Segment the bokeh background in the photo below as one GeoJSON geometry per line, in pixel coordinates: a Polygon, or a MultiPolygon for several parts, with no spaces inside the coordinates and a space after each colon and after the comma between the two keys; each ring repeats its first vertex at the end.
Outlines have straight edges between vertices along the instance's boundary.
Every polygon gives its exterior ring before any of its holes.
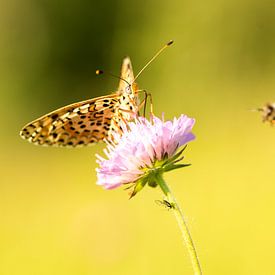
{"type": "Polygon", "coordinates": [[[138,2],[121,0],[107,1],[56,1],[12,0],[1,1],[0,18],[1,163],[0,200],[0,275],[121,274],[192,274],[192,269],[175,220],[171,213],[154,202],[162,197],[159,190],[146,188],[129,202],[127,192],[122,190],[105,191],[96,185],[95,153],[102,153],[103,145],[77,149],[37,147],[19,138],[19,131],[25,123],[61,106],[108,93],[116,89],[118,80],[107,76],[95,77],[95,68],[102,68],[118,75],[123,56],[130,55],[136,73],[160,47],[170,39],[175,39],[175,44],[164,52],[139,78],[139,86],[153,93],[155,114],[170,118],[184,113],[196,118],[195,132],[197,139],[189,145],[186,151],[186,162],[193,163],[191,167],[169,173],[166,177],[183,208],[199,254],[204,274],[275,274],[274,252],[275,242],[275,167],[275,128],[261,122],[261,114],[249,111],[275,99],[275,2],[270,0],[195,1],[187,0],[155,1],[151,0],[138,2]]]}

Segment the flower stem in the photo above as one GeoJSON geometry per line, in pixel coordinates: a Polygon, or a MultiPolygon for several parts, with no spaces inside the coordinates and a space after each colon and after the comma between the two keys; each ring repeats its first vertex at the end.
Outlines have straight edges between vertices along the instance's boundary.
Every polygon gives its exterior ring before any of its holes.
{"type": "Polygon", "coordinates": [[[201,267],[195,247],[189,230],[188,228],[182,212],[179,206],[171,192],[169,187],[164,180],[161,174],[160,173],[156,173],[155,177],[158,184],[161,188],[167,198],[168,201],[171,205],[172,210],[174,213],[183,236],[184,242],[188,250],[191,260],[194,272],[195,275],[201,275],[202,273],[201,267]]]}

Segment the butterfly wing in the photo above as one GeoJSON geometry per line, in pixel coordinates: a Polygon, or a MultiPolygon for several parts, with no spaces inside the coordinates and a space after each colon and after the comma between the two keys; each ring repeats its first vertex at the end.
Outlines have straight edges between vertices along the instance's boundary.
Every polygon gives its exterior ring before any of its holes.
{"type": "Polygon", "coordinates": [[[129,57],[125,57],[123,60],[121,68],[120,78],[121,78],[119,83],[118,90],[121,93],[125,92],[133,83],[134,81],[134,77],[133,70],[130,58],[129,57]]]}
{"type": "Polygon", "coordinates": [[[120,80],[117,93],[118,97],[118,102],[116,106],[114,111],[114,115],[111,122],[111,127],[112,131],[109,132],[108,139],[113,140],[113,132],[120,133],[121,129],[120,124],[122,120],[125,124],[126,123],[132,120],[138,114],[139,106],[138,89],[136,83],[134,83],[134,76],[131,61],[129,57],[124,57],[121,68],[120,80]]]}
{"type": "Polygon", "coordinates": [[[104,96],[72,104],[59,109],[41,117],[28,124],[21,130],[20,135],[25,139],[33,143],[41,145],[70,146],[76,146],[92,144],[102,140],[108,136],[112,119],[118,99],[117,93],[112,95],[104,96]]]}
{"type": "Polygon", "coordinates": [[[113,139],[112,133],[120,131],[120,123],[122,119],[125,122],[130,121],[138,111],[138,100],[137,87],[134,83],[134,76],[130,58],[128,57],[123,59],[119,84],[118,91],[113,94],[92,99],[69,105],[54,111],[37,119],[23,127],[20,133],[21,137],[35,144],[42,145],[65,146],[76,146],[93,144],[106,138],[113,139]]]}
{"type": "Polygon", "coordinates": [[[131,61],[129,57],[125,57],[123,60],[121,68],[121,72],[120,77],[121,79],[119,83],[118,92],[117,92],[120,97],[119,101],[121,110],[125,110],[126,112],[122,112],[122,116],[126,116],[125,117],[127,121],[134,117],[138,113],[140,101],[139,102],[138,90],[138,86],[135,82],[134,83],[135,79],[132,66],[131,61]]]}

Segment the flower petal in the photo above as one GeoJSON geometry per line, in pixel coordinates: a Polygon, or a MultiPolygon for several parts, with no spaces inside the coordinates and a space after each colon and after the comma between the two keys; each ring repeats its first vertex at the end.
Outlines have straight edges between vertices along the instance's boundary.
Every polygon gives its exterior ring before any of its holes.
{"type": "Polygon", "coordinates": [[[98,155],[96,156],[99,167],[96,169],[98,178],[97,184],[102,186],[106,189],[113,189],[123,184],[134,183],[145,175],[145,171],[154,167],[155,162],[163,160],[164,157],[173,157],[179,147],[196,138],[191,131],[196,120],[189,118],[185,115],[182,115],[178,118],[174,118],[173,121],[164,121],[164,116],[162,120],[154,116],[151,117],[151,122],[143,117],[137,117],[134,121],[127,124],[121,123],[122,135],[114,133],[114,141],[107,141],[107,148],[103,150],[107,158],[106,159],[98,155]]]}

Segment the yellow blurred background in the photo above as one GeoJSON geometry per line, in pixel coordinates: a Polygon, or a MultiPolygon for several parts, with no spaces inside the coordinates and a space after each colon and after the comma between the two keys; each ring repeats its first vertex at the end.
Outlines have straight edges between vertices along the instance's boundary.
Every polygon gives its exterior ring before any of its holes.
{"type": "Polygon", "coordinates": [[[187,147],[185,161],[193,166],[166,174],[166,179],[182,206],[195,242],[205,274],[275,274],[274,252],[275,242],[275,170],[274,166],[275,148],[275,128],[261,122],[261,114],[249,111],[275,99],[275,2],[270,0],[217,1],[213,0],[199,1],[184,0],[156,1],[151,0],[138,2],[121,0],[109,1],[56,1],[12,0],[1,1],[0,18],[1,163],[0,204],[0,275],[121,274],[176,274],[192,274],[192,268],[176,222],[170,212],[154,203],[163,197],[159,190],[146,188],[129,202],[127,193],[121,189],[106,192],[96,185],[95,153],[102,153],[103,145],[78,149],[37,147],[19,138],[19,131],[24,124],[58,107],[108,93],[117,89],[117,80],[106,76],[95,77],[95,69],[100,68],[119,74],[122,57],[130,55],[136,74],[160,47],[170,39],[175,39],[175,44],[160,56],[139,78],[139,85],[153,94],[155,114],[170,118],[184,113],[197,119],[194,132],[198,138],[187,147]]]}

